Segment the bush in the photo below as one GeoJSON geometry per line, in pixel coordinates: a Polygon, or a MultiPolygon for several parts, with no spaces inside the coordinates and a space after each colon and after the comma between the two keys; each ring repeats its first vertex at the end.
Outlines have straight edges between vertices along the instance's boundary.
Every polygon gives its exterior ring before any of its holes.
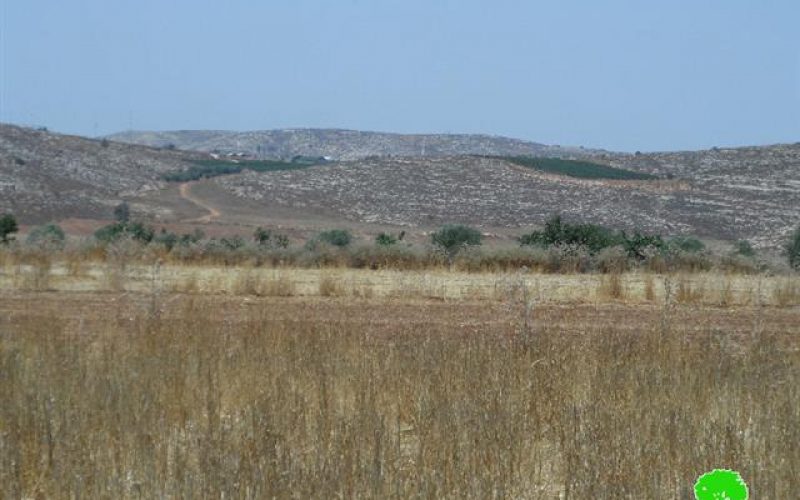
{"type": "Polygon", "coordinates": [[[560,216],[555,216],[546,221],[544,231],[535,231],[527,235],[523,235],[519,239],[520,245],[528,245],[549,247],[555,245],[575,245],[584,247],[591,253],[596,253],[603,249],[622,244],[622,236],[607,228],[592,224],[572,224],[563,222],[560,216]]]}
{"type": "Polygon", "coordinates": [[[791,267],[795,269],[800,269],[800,227],[798,227],[791,236],[786,248],[788,260],[791,267]]]}
{"type": "Polygon", "coordinates": [[[203,231],[199,229],[195,229],[192,233],[186,233],[181,236],[179,242],[181,246],[186,246],[198,243],[206,237],[203,231]]]}
{"type": "Polygon", "coordinates": [[[390,246],[396,244],[398,240],[397,238],[390,234],[382,232],[376,236],[375,241],[377,245],[382,246],[390,246]]]}
{"type": "Polygon", "coordinates": [[[58,249],[63,248],[66,236],[62,228],[55,224],[45,224],[47,225],[38,226],[30,231],[26,239],[26,243],[48,249],[53,248],[58,249]]]}
{"type": "Polygon", "coordinates": [[[273,231],[258,227],[253,234],[253,239],[258,245],[273,248],[287,248],[289,245],[289,240],[286,235],[275,233],[273,231]]]}
{"type": "Polygon", "coordinates": [[[318,241],[340,248],[348,246],[352,242],[353,238],[349,231],[341,229],[334,229],[319,233],[315,238],[318,241]]]}
{"type": "Polygon", "coordinates": [[[10,243],[14,239],[11,235],[18,231],[18,225],[16,220],[14,216],[10,214],[4,214],[0,219],[0,243],[5,244],[10,243]]]}
{"type": "Polygon", "coordinates": [[[127,223],[130,219],[130,207],[126,202],[122,202],[115,207],[114,212],[114,217],[117,222],[127,223]]]}
{"type": "Polygon", "coordinates": [[[660,235],[643,235],[637,231],[629,237],[624,231],[621,233],[623,241],[623,245],[629,257],[639,261],[647,260],[654,252],[662,251],[666,249],[666,245],[660,235]]]}
{"type": "Polygon", "coordinates": [[[237,235],[232,237],[228,238],[223,237],[218,240],[220,245],[227,250],[235,251],[240,249],[244,247],[245,243],[244,239],[240,236],[237,235]]]}
{"type": "Polygon", "coordinates": [[[609,247],[602,250],[595,255],[595,265],[598,270],[605,273],[622,273],[628,269],[628,262],[627,253],[624,247],[618,244],[617,246],[609,247]]]}
{"type": "Polygon", "coordinates": [[[167,250],[171,250],[178,244],[179,240],[178,235],[172,232],[168,232],[166,229],[162,228],[159,234],[153,238],[153,242],[165,246],[167,250]]]}
{"type": "Polygon", "coordinates": [[[704,250],[705,246],[699,239],[692,237],[678,236],[670,239],[670,245],[682,251],[692,253],[696,253],[704,250]]]}
{"type": "Polygon", "coordinates": [[[155,230],[151,227],[147,226],[140,222],[128,223],[130,222],[119,222],[102,227],[97,230],[94,235],[97,240],[103,243],[110,243],[118,240],[124,237],[129,237],[134,240],[143,243],[148,243],[152,241],[155,235],[155,230]]]}
{"type": "Polygon", "coordinates": [[[752,246],[749,241],[745,240],[741,240],[736,243],[734,253],[746,257],[755,257],[756,253],[755,249],[752,246]]]}
{"type": "Polygon", "coordinates": [[[462,249],[469,246],[477,246],[482,244],[482,236],[480,232],[473,228],[463,225],[446,225],[431,235],[431,240],[434,245],[444,251],[450,260],[462,249]]]}

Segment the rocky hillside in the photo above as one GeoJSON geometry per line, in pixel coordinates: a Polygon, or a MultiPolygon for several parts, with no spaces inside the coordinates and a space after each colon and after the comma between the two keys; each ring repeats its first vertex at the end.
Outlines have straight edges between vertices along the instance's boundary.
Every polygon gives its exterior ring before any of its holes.
{"type": "Polygon", "coordinates": [[[180,149],[203,151],[244,152],[255,157],[288,159],[298,155],[307,156],[328,156],[336,160],[353,160],[373,156],[420,157],[437,157],[459,155],[505,155],[560,156],[579,154],[589,152],[580,148],[565,148],[498,136],[459,134],[418,134],[412,135],[332,129],[288,129],[279,130],[244,132],[216,131],[126,132],[107,136],[111,140],[157,147],[174,146],[180,149]]]}
{"type": "MultiPolygon", "coordinates": [[[[615,167],[658,175],[659,181],[586,180],[544,173],[503,160],[465,153],[550,155],[549,147],[507,139],[475,136],[401,136],[343,131],[309,131],[253,133],[251,146],[266,148],[265,136],[274,137],[274,155],[321,155],[355,159],[328,163],[297,170],[262,172],[248,171],[213,178],[202,182],[223,198],[216,200],[187,200],[176,186],[163,182],[163,174],[188,169],[191,160],[211,158],[208,153],[183,151],[55,134],[8,125],[0,125],[0,211],[13,211],[26,224],[66,218],[108,218],[119,200],[132,201],[141,217],[158,216],[161,221],[185,221],[198,216],[179,212],[176,204],[197,208],[224,202],[218,224],[269,224],[269,214],[288,214],[299,222],[322,213],[331,224],[337,220],[428,229],[447,222],[464,222],[491,231],[509,228],[513,232],[542,224],[546,218],[558,212],[569,219],[594,222],[621,229],[641,229],[666,235],[689,234],[724,240],[747,239],[759,247],[778,247],[800,222],[800,144],[687,152],[628,154],[579,150],[572,155],[615,167]],[[408,156],[395,156],[421,146],[424,141],[426,157],[419,150],[408,156]]],[[[220,150],[220,136],[239,146],[248,134],[203,133],[155,134],[149,143],[220,150]],[[171,141],[183,136],[192,138],[192,142],[171,141]]]]}
{"type": "Polygon", "coordinates": [[[759,247],[773,247],[784,241],[790,230],[800,223],[800,146],[747,149],[741,158],[722,152],[698,156],[701,167],[682,164],[672,155],[617,157],[612,162],[633,170],[655,172],[664,178],[656,181],[620,181],[586,180],[541,173],[497,159],[469,157],[370,159],[316,167],[311,169],[263,174],[252,172],[214,179],[236,196],[261,202],[267,211],[270,207],[300,207],[305,209],[334,211],[351,220],[413,226],[433,226],[448,222],[476,224],[486,228],[535,226],[557,212],[575,221],[587,221],[628,230],[639,229],[668,235],[691,234],[726,240],[748,239],[759,247]]]}
{"type": "Polygon", "coordinates": [[[98,218],[109,217],[114,207],[120,200],[163,187],[165,183],[159,178],[163,173],[185,168],[185,160],[205,155],[175,151],[164,151],[146,147],[58,134],[0,123],[0,212],[13,211],[24,223],[37,223],[69,217],[98,218]]]}

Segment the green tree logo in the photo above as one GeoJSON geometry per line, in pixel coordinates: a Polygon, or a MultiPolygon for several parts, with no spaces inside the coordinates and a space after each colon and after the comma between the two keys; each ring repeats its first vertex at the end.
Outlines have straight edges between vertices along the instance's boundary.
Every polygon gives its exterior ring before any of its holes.
{"type": "Polygon", "coordinates": [[[694,487],[696,500],[747,500],[748,496],[748,488],[738,472],[725,469],[716,469],[711,472],[705,473],[699,477],[694,487]]]}

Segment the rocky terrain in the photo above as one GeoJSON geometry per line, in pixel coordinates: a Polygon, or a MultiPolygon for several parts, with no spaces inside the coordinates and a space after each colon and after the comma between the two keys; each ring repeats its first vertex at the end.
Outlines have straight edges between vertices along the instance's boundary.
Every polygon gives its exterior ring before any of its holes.
{"type": "Polygon", "coordinates": [[[95,218],[109,218],[114,206],[124,199],[134,197],[142,193],[163,188],[165,184],[160,178],[163,173],[185,168],[185,160],[205,155],[176,151],[165,151],[146,147],[51,133],[45,131],[0,124],[0,212],[11,212],[26,223],[38,223],[70,217],[95,218]]]}
{"type": "Polygon", "coordinates": [[[730,237],[752,238],[756,243],[765,246],[784,240],[792,228],[800,225],[800,143],[758,147],[722,148],[692,152],[667,152],[642,155],[598,155],[599,159],[617,167],[634,169],[658,175],[690,180],[693,189],[688,195],[666,195],[661,197],[664,206],[675,218],[694,217],[703,224],[694,224],[698,232],[730,237]]]}
{"type": "MultiPolygon", "coordinates": [[[[800,222],[800,144],[684,152],[632,154],[579,150],[572,156],[661,177],[655,181],[622,181],[582,180],[539,172],[501,160],[472,154],[547,154],[549,147],[511,140],[503,150],[493,137],[482,143],[473,136],[442,136],[441,141],[426,138],[426,155],[402,156],[397,137],[411,137],[406,148],[415,149],[421,136],[394,136],[387,142],[386,135],[340,131],[301,131],[274,153],[358,157],[299,170],[226,175],[201,182],[235,203],[221,208],[217,224],[269,224],[269,213],[295,214],[299,221],[310,214],[325,214],[328,219],[426,229],[453,221],[479,226],[488,232],[499,231],[513,232],[538,225],[553,214],[623,229],[637,229],[669,235],[686,234],[721,240],[747,239],[760,248],[777,247],[800,222]],[[351,142],[352,134],[363,135],[363,140],[351,142]]],[[[0,211],[11,211],[27,224],[72,217],[109,218],[114,205],[125,199],[134,204],[139,215],[157,217],[163,221],[189,219],[172,210],[177,202],[189,203],[178,188],[163,181],[162,174],[186,169],[192,159],[209,158],[208,154],[60,135],[8,125],[0,125],[0,211]]],[[[206,145],[196,144],[199,149],[220,149],[219,133],[208,132],[206,145]]],[[[215,202],[201,200],[188,204],[196,211],[215,202]]],[[[205,133],[191,133],[199,142],[205,133]]]]}
{"type": "Polygon", "coordinates": [[[298,155],[307,156],[328,156],[336,160],[354,160],[372,156],[431,157],[462,155],[572,156],[591,152],[580,148],[565,148],[498,136],[467,134],[399,134],[333,129],[286,129],[248,132],[214,131],[125,132],[107,136],[112,140],[158,147],[173,146],[182,149],[202,151],[241,152],[260,158],[277,158],[288,159],[298,155]]]}
{"type": "MultiPolygon", "coordinates": [[[[475,157],[416,158],[364,160],[317,167],[313,169],[262,174],[251,172],[214,180],[240,197],[261,201],[266,206],[287,206],[336,211],[349,219],[409,226],[433,226],[448,222],[461,222],[485,227],[528,227],[540,224],[552,214],[559,213],[569,219],[592,222],[623,229],[638,229],[665,234],[695,234],[718,239],[748,239],[758,246],[769,248],[784,240],[790,229],[800,222],[800,169],[798,163],[778,162],[772,167],[772,179],[754,164],[776,156],[770,149],[740,170],[734,162],[694,172],[656,157],[646,159],[646,165],[635,158],[615,162],[633,170],[645,170],[674,179],[655,181],[614,181],[582,180],[541,173],[500,160],[475,157]],[[727,167],[732,174],[729,179],[723,174],[727,167]]],[[[786,149],[786,158],[800,157],[800,147],[786,149]]]]}

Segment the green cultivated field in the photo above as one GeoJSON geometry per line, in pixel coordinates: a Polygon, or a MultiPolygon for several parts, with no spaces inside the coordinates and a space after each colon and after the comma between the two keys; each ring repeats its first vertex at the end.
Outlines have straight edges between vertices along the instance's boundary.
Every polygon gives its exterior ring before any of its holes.
{"type": "Polygon", "coordinates": [[[291,162],[276,160],[240,160],[236,162],[224,160],[197,160],[192,162],[192,166],[188,169],[183,171],[168,173],[163,176],[164,180],[171,182],[185,182],[224,175],[240,173],[244,170],[250,170],[261,172],[304,169],[318,164],[319,163],[308,161],[291,161],[291,162]]]}
{"type": "Polygon", "coordinates": [[[525,167],[550,173],[578,178],[595,179],[630,180],[655,180],[659,177],[648,174],[621,169],[587,161],[567,160],[556,158],[538,158],[518,156],[501,156],[493,158],[501,159],[525,167]]]}

